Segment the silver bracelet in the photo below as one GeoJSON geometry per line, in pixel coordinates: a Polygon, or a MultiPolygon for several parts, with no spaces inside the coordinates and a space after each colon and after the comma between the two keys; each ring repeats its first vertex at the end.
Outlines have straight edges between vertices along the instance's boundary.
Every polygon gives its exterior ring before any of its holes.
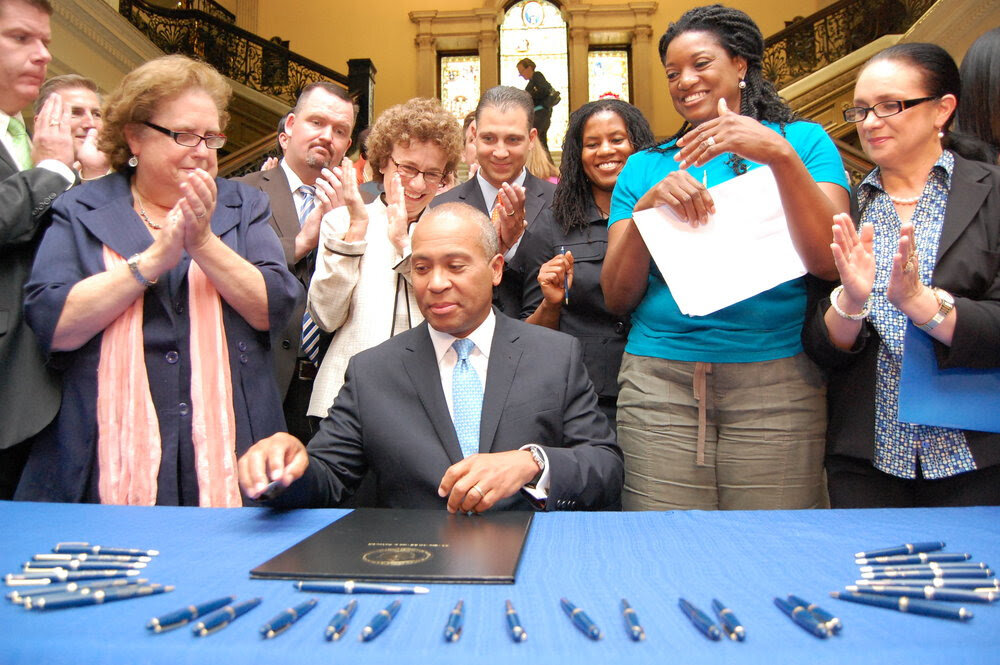
{"type": "Polygon", "coordinates": [[[867,317],[870,312],[870,297],[865,302],[862,311],[856,314],[848,314],[841,309],[838,302],[839,295],[844,291],[844,285],[838,285],[831,293],[830,298],[831,306],[837,315],[847,320],[858,321],[867,317]]]}
{"type": "Polygon", "coordinates": [[[127,260],[127,264],[133,277],[145,288],[147,288],[157,282],[157,279],[149,280],[141,273],[138,265],[139,261],[142,257],[141,253],[135,253],[127,260]]]}

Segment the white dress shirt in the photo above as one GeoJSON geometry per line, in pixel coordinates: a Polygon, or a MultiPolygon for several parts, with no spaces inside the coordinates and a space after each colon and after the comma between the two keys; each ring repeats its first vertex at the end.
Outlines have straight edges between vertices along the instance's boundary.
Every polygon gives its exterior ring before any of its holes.
{"type": "MultiPolygon", "coordinates": [[[[482,176],[482,171],[478,170],[476,174],[476,178],[481,190],[484,200],[487,204],[490,212],[486,213],[489,215],[496,204],[500,189],[495,187],[482,176]]],[[[518,239],[508,250],[504,255],[505,262],[510,262],[516,254],[523,234],[518,239]]],[[[507,184],[523,186],[525,181],[527,172],[526,168],[522,168],[521,172],[513,181],[507,184]]]]}

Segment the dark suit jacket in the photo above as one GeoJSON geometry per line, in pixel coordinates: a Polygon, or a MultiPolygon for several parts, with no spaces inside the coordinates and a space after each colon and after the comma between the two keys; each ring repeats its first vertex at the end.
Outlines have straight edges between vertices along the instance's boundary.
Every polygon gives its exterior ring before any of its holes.
{"type": "MultiPolygon", "coordinates": [[[[522,307],[522,291],[524,279],[524,270],[519,260],[519,251],[510,263],[505,263],[502,282],[494,291],[494,305],[505,314],[512,317],[518,317],[522,307]]],[[[550,208],[555,189],[555,185],[547,181],[536,178],[528,171],[524,183],[526,192],[525,213],[528,231],[542,217],[551,215],[550,208]]],[[[461,202],[472,206],[490,216],[492,203],[484,201],[481,188],[475,176],[468,181],[436,196],[431,203],[431,207],[450,202],[461,202]]]]}
{"type": "Polygon", "coordinates": [[[25,324],[23,312],[23,286],[30,272],[38,245],[51,220],[49,211],[52,201],[71,185],[62,176],[41,167],[21,172],[4,148],[0,145],[0,425],[0,449],[6,449],[36,434],[53,419],[61,401],[57,377],[45,367],[45,359],[30,328],[25,324]]]}
{"type": "MultiPolygon", "coordinates": [[[[271,214],[269,222],[277,235],[285,254],[287,266],[307,291],[315,265],[315,254],[311,253],[299,261],[295,262],[295,239],[300,229],[297,211],[287,177],[281,166],[272,169],[251,173],[233,180],[245,183],[266,193],[270,200],[271,214]]],[[[302,331],[302,319],[305,309],[304,300],[295,307],[286,327],[278,337],[274,351],[279,393],[284,398],[292,379],[299,353],[302,331]]],[[[321,334],[321,354],[329,344],[330,335],[321,334]]]]}
{"type": "MultiPolygon", "coordinates": [[[[956,157],[932,283],[955,296],[957,321],[951,347],[935,342],[939,367],[1000,368],[1000,168],[956,157]]],[[[819,365],[829,370],[827,454],[848,456],[871,460],[874,452],[875,396],[875,376],[878,347],[881,341],[875,329],[866,320],[856,347],[850,351],[839,350],[830,343],[823,317],[830,301],[827,297],[808,317],[803,332],[804,349],[819,365]]],[[[1000,434],[967,431],[966,436],[978,468],[1000,463],[1000,434]]]]}
{"type": "MultiPolygon", "coordinates": [[[[437,487],[447,468],[463,458],[441,384],[433,345],[425,323],[355,356],[350,362],[342,390],[308,447],[310,462],[306,474],[275,502],[284,505],[333,506],[353,491],[367,469],[375,475],[379,507],[444,508],[447,500],[437,496],[437,487]]],[[[604,415],[597,409],[597,399],[580,358],[580,343],[567,335],[497,315],[483,403],[480,433],[480,453],[515,450],[530,442],[543,446],[548,456],[551,482],[546,509],[596,509],[618,505],[623,479],[623,458],[604,415]]],[[[531,509],[534,503],[518,493],[497,504],[497,509],[531,509]]]]}

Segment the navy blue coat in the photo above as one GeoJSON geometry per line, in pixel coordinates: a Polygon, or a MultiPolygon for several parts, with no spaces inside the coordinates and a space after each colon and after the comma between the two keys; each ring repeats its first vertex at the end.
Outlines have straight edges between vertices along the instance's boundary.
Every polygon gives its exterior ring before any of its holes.
{"type": "MultiPolygon", "coordinates": [[[[304,289],[289,271],[278,239],[268,223],[270,212],[266,195],[245,185],[216,178],[218,200],[211,222],[212,231],[227,245],[260,270],[266,285],[271,333],[255,330],[223,300],[222,307],[232,372],[237,452],[240,456],[254,441],[285,429],[271,351],[272,337],[280,334],[304,289]]],[[[53,224],[44,236],[25,290],[25,313],[44,350],[48,351],[69,291],[77,282],[104,271],[103,244],[126,258],[151,246],[153,238],[134,211],[128,177],[116,173],[70,191],[53,204],[53,224]]],[[[162,443],[157,502],[164,505],[197,505],[198,495],[191,440],[190,371],[187,270],[192,259],[185,253],[180,262],[145,293],[143,316],[145,359],[152,398],[157,412],[162,443]]],[[[50,363],[63,371],[64,395],[55,426],[33,448],[15,498],[26,500],[93,502],[99,501],[96,458],[96,414],[97,372],[102,334],[98,334],[76,351],[51,353],[50,363]]]]}

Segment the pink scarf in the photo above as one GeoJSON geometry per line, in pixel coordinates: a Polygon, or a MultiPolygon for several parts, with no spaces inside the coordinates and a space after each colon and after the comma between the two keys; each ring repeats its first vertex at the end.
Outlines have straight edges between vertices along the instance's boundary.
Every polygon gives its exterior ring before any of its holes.
{"type": "MultiPolygon", "coordinates": [[[[154,505],[157,497],[157,479],[161,456],[161,443],[157,416],[150,392],[145,362],[142,330],[144,297],[140,296],[103,332],[98,372],[97,417],[98,435],[99,496],[103,504],[154,505]]],[[[235,448],[235,422],[228,348],[223,322],[220,296],[199,266],[192,262],[188,271],[190,326],[192,434],[199,491],[199,504],[204,507],[236,507],[243,506],[237,479],[235,448]]],[[[105,246],[104,257],[106,270],[125,264],[125,259],[105,246]]]]}

